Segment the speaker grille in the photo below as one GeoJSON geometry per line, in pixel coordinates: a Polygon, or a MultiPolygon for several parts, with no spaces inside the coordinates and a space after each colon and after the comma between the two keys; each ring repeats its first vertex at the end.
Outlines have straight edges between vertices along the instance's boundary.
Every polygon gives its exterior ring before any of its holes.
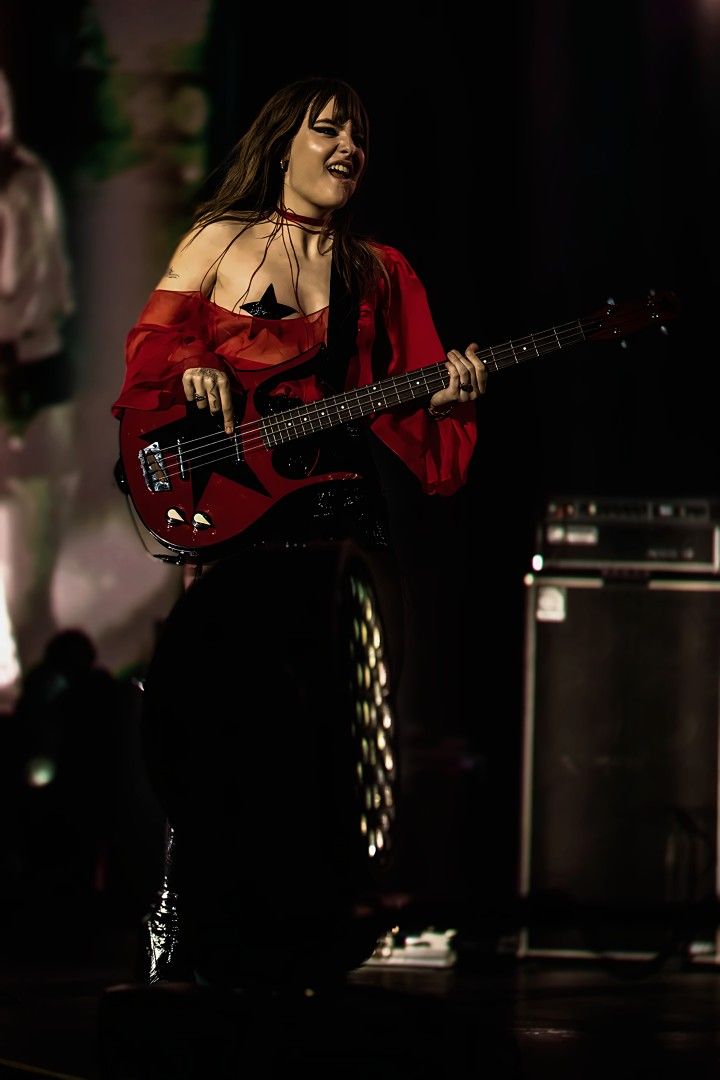
{"type": "Polygon", "coordinates": [[[656,950],[659,946],[658,922],[664,931],[671,912],[714,902],[716,892],[719,675],[720,667],[720,583],[716,580],[624,582],[590,578],[540,576],[528,579],[527,602],[521,870],[521,890],[530,910],[525,940],[526,951],[656,950]]]}

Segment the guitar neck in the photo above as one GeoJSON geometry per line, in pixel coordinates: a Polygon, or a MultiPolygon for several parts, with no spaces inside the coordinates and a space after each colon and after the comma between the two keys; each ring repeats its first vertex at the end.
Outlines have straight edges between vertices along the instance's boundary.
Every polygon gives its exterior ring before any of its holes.
{"type": "MultiPolygon", "coordinates": [[[[389,410],[401,404],[428,398],[448,385],[450,376],[444,360],[400,375],[391,377],[265,418],[262,422],[262,437],[269,449],[376,413],[389,410]]],[[[579,344],[599,323],[598,319],[577,320],[483,350],[478,354],[490,373],[517,365],[532,357],[537,357],[579,344]]]]}

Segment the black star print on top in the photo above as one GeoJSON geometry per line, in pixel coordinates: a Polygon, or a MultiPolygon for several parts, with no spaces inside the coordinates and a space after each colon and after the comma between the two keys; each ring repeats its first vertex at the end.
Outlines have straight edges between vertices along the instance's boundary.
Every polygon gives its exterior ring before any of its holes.
{"type": "Polygon", "coordinates": [[[251,302],[242,305],[242,309],[253,316],[275,319],[281,319],[289,314],[296,313],[296,309],[277,302],[273,285],[270,284],[259,301],[251,302]]]}

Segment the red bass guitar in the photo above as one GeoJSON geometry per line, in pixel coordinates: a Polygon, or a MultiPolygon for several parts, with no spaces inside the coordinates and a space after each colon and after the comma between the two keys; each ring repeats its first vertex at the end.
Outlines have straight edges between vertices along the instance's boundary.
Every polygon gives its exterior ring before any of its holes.
{"type": "MultiPolygon", "coordinates": [[[[197,562],[216,557],[281,500],[305,486],[357,478],[356,472],[325,468],[319,441],[323,432],[418,399],[426,399],[448,384],[449,372],[443,361],[307,404],[266,393],[269,381],[277,377],[278,370],[243,373],[242,385],[235,396],[235,434],[226,435],[222,423],[191,403],[156,411],[125,409],[120,420],[120,454],[114,475],[145,528],[170,552],[169,561],[197,562]]],[[[481,351],[480,356],[491,374],[529,359],[592,341],[622,340],[629,334],[653,325],[661,327],[677,314],[678,304],[674,293],[652,293],[643,301],[607,305],[584,317],[481,351]]],[[[281,365],[284,380],[305,361],[300,357],[281,365]]]]}

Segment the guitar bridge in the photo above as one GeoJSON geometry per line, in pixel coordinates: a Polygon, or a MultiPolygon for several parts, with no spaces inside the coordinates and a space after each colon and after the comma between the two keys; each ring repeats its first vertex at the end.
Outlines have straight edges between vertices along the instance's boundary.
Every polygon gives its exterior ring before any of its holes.
{"type": "Polygon", "coordinates": [[[156,493],[170,490],[171,486],[163,459],[163,455],[158,442],[153,442],[138,452],[138,457],[144,479],[149,491],[156,493]]]}

